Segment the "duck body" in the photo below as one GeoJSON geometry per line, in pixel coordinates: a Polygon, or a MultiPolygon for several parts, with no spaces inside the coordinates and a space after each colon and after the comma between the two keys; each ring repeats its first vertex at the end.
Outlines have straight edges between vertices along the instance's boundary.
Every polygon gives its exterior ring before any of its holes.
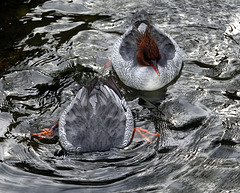
{"type": "Polygon", "coordinates": [[[175,41],[167,34],[160,30],[154,25],[152,23],[146,11],[142,9],[142,11],[135,13],[132,20],[131,25],[115,44],[112,53],[112,61],[113,67],[121,81],[128,86],[140,90],[151,91],[159,89],[163,87],[174,79],[179,73],[182,67],[182,56],[181,51],[179,47],[175,41]],[[149,61],[149,65],[141,64],[138,55],[142,54],[139,50],[143,49],[143,57],[146,61],[154,59],[154,57],[150,56],[152,51],[156,49],[156,66],[157,70],[152,67],[149,61]],[[153,43],[145,41],[144,36],[148,32],[152,38],[154,42],[153,43]],[[139,41],[139,36],[143,36],[142,40],[143,44],[139,41]],[[146,48],[150,54],[146,53],[146,48]]]}
{"type": "Polygon", "coordinates": [[[131,111],[112,77],[109,77],[104,80],[100,80],[97,78],[93,79],[90,84],[81,88],[74,99],[67,107],[61,115],[59,123],[59,139],[64,151],[71,152],[79,152],[77,153],[87,152],[106,151],[112,148],[125,148],[131,141],[134,129],[134,124],[131,111]]]}

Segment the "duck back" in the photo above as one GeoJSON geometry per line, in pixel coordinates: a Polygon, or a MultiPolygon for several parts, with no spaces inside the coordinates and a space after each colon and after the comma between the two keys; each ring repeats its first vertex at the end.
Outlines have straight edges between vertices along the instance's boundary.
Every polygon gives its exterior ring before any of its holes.
{"type": "Polygon", "coordinates": [[[79,152],[105,151],[114,148],[121,148],[127,145],[130,141],[129,137],[133,130],[133,121],[130,109],[126,105],[125,101],[120,92],[113,81],[110,79],[104,82],[100,82],[98,79],[94,79],[89,85],[81,88],[74,99],[62,114],[60,119],[59,134],[61,144],[66,151],[79,152]],[[127,139],[126,135],[129,135],[127,139]]]}

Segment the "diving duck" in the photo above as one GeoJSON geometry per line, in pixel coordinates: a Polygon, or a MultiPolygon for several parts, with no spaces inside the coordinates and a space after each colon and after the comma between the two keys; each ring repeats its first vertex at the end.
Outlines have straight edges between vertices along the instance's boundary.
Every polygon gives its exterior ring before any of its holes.
{"type": "Polygon", "coordinates": [[[158,132],[156,134],[152,133],[147,130],[140,127],[134,127],[134,120],[131,111],[112,76],[100,79],[96,77],[87,85],[81,88],[75,97],[62,113],[59,121],[54,124],[51,128],[44,128],[41,132],[32,134],[31,137],[38,140],[38,141],[50,143],[55,143],[55,138],[57,135],[62,148],[62,153],[79,153],[103,151],[107,151],[113,148],[123,148],[129,145],[132,140],[136,131],[150,143],[153,141],[147,137],[144,133],[150,136],[161,136],[158,132]]]}
{"type": "Polygon", "coordinates": [[[170,35],[165,33],[152,24],[149,16],[145,10],[142,10],[135,13],[132,18],[131,25],[115,44],[113,48],[111,59],[113,67],[121,81],[128,86],[140,90],[151,91],[159,89],[163,87],[173,80],[180,72],[182,65],[182,56],[180,48],[170,35]]]}
{"type": "Polygon", "coordinates": [[[58,131],[59,133],[59,141],[64,151],[69,152],[76,152],[81,153],[85,152],[106,151],[112,148],[124,148],[129,144],[132,138],[134,130],[134,123],[132,113],[118,87],[112,77],[108,77],[103,79],[94,78],[87,86],[83,86],[79,91],[76,96],[63,112],[60,118],[58,131]]]}

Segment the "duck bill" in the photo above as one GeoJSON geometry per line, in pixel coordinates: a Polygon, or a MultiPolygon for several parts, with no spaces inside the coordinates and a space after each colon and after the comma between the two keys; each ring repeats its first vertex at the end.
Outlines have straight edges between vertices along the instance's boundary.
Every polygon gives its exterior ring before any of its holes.
{"type": "Polygon", "coordinates": [[[159,77],[160,75],[160,73],[158,69],[158,65],[156,60],[151,60],[150,65],[155,71],[156,72],[159,77]]]}

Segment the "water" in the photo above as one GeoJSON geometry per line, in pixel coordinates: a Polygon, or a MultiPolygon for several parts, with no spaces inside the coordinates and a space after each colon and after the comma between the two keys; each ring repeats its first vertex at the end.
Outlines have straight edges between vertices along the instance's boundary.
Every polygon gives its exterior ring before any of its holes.
{"type": "Polygon", "coordinates": [[[240,192],[239,160],[240,156],[240,122],[239,118],[240,106],[240,59],[239,55],[240,33],[240,2],[235,0],[225,1],[151,1],[147,0],[135,1],[90,1],[73,0],[65,1],[33,1],[6,1],[1,3],[0,50],[0,170],[0,192],[157,192],[240,192]],[[184,66],[178,79],[166,88],[153,92],[140,92],[126,87],[118,80],[120,86],[133,112],[136,124],[153,132],[158,131],[162,134],[160,140],[154,139],[152,145],[137,136],[127,149],[100,153],[89,153],[77,156],[62,156],[57,154],[60,148],[57,139],[46,143],[41,143],[30,138],[31,133],[38,132],[45,127],[51,127],[58,119],[60,114],[73,98],[82,85],[101,73],[103,66],[109,59],[113,45],[118,37],[125,32],[132,14],[139,8],[145,8],[150,14],[157,26],[171,35],[183,50],[184,66]]]}

